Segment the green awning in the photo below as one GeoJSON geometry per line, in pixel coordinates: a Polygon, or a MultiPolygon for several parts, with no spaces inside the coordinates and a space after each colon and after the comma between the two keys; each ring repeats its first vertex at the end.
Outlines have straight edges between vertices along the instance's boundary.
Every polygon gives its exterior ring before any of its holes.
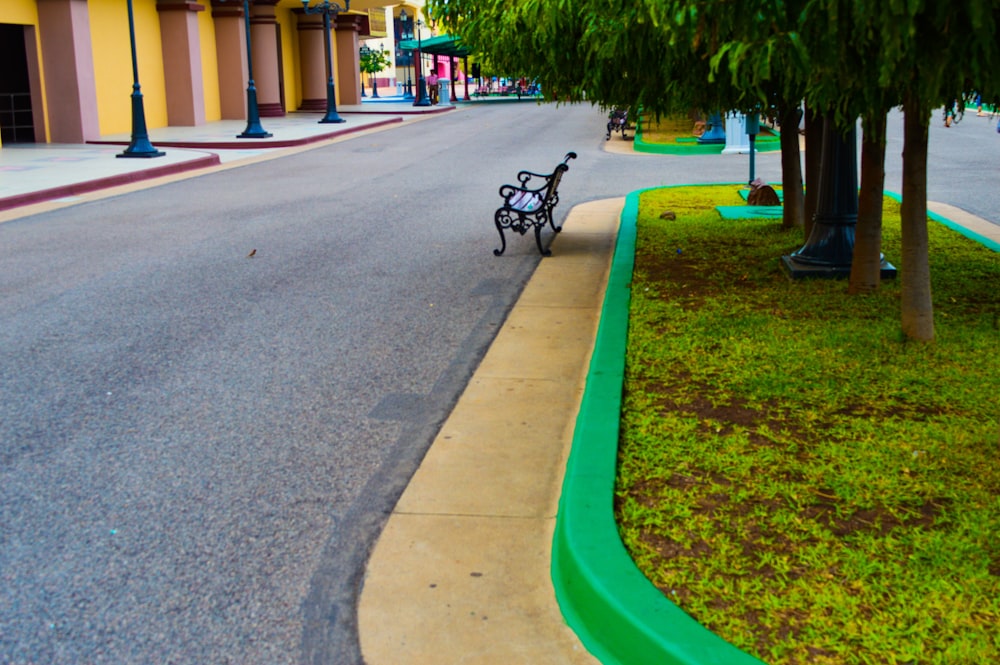
{"type": "Polygon", "coordinates": [[[413,40],[401,41],[398,45],[401,50],[413,51],[420,48],[423,53],[438,55],[458,57],[464,57],[471,54],[469,50],[464,47],[459,43],[458,38],[448,35],[441,35],[421,40],[413,40]]]}

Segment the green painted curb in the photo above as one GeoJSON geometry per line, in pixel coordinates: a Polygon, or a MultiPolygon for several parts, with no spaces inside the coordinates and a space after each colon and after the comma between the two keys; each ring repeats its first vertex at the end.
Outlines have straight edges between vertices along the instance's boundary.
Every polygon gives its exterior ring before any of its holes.
{"type": "Polygon", "coordinates": [[[640,572],[621,543],[613,513],[613,499],[631,287],[640,189],[627,196],[609,276],[607,290],[563,484],[553,541],[551,570],[555,591],[564,617],[591,653],[606,665],[762,665],[762,661],[743,652],[704,628],[669,600],[640,572]]]}
{"type": "MultiPolygon", "coordinates": [[[[634,145],[633,149],[637,152],[656,154],[675,154],[680,155],[703,154],[721,154],[725,144],[700,144],[692,137],[692,141],[670,144],[646,142],[643,137],[641,120],[635,128],[634,145]]],[[[758,138],[755,144],[755,152],[770,152],[780,150],[780,134],[776,130],[768,129],[774,135],[766,138],[758,138]]]]}
{"type": "MultiPolygon", "coordinates": [[[[636,567],[619,538],[613,508],[619,429],[639,197],[643,189],[627,195],[611,267],[605,299],[562,488],[552,548],[551,572],[555,591],[564,618],[590,652],[606,665],[764,665],[762,661],[740,650],[704,628],[665,597],[636,567]]],[[[932,212],[928,217],[999,252],[1000,245],[932,212]]],[[[886,195],[901,201],[900,195],[885,191],[886,195]]]]}
{"type": "MultiPolygon", "coordinates": [[[[928,210],[928,217],[933,220],[938,222],[966,237],[976,241],[996,252],[1000,252],[1000,243],[981,235],[962,226],[932,211],[928,210]]],[[[902,195],[893,192],[885,191],[884,194],[900,203],[902,202],[902,195]]]]}

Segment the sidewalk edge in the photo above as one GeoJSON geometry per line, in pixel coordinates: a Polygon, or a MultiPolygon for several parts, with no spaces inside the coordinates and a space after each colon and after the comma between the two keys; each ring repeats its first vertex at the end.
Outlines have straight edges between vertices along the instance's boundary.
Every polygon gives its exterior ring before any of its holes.
{"type": "MultiPolygon", "coordinates": [[[[621,543],[612,509],[613,502],[632,275],[634,260],[639,196],[645,189],[627,195],[591,362],[566,469],[553,541],[551,569],[556,594],[563,616],[590,652],[607,665],[763,665],[761,661],[707,630],[669,600],[639,571],[621,543]]],[[[930,210],[928,217],[998,252],[1000,243],[930,210]]],[[[900,195],[885,191],[885,195],[900,201],[900,195]]]]}
{"type": "MultiPolygon", "coordinates": [[[[927,201],[927,217],[966,237],[975,241],[996,252],[1000,252],[1000,242],[979,233],[955,221],[948,218],[931,208],[936,206],[935,202],[927,201]]],[[[902,204],[902,195],[898,193],[885,190],[883,194],[902,204]]],[[[956,206],[948,206],[954,208],[956,206]]]]}
{"type": "MultiPolygon", "coordinates": [[[[392,118],[363,125],[353,125],[344,127],[338,130],[315,135],[291,139],[279,139],[228,141],[210,141],[206,142],[169,140],[155,140],[156,147],[175,148],[185,148],[209,150],[259,148],[276,149],[302,146],[338,138],[360,132],[403,122],[402,116],[392,118]]],[[[122,140],[92,140],[85,142],[89,145],[128,145],[128,141],[122,140]]]]}
{"type": "Polygon", "coordinates": [[[55,199],[79,195],[132,183],[221,165],[220,156],[214,154],[208,154],[187,161],[84,181],[0,198],[0,212],[33,204],[41,203],[55,199]]]}
{"type": "Polygon", "coordinates": [[[762,665],[760,661],[711,633],[669,600],[645,578],[630,558],[619,537],[612,510],[630,298],[638,208],[640,190],[627,195],[590,366],[576,424],[570,456],[565,473],[552,548],[551,574],[561,612],[589,651],[607,665],[621,664],[692,665],[762,665]]]}

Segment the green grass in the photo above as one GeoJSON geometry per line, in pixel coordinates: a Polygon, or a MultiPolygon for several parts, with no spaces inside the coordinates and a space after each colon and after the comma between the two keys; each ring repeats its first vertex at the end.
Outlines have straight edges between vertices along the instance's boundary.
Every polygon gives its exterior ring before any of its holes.
{"type": "MultiPolygon", "coordinates": [[[[900,330],[899,283],[890,280],[873,296],[847,296],[844,280],[788,280],[778,258],[802,246],[801,232],[784,230],[774,220],[722,221],[713,206],[741,204],[737,185],[652,190],[643,194],[640,206],[616,502],[620,534],[637,565],[658,588],[711,631],[773,665],[799,663],[895,663],[956,665],[1000,662],[1000,301],[1000,259],[996,253],[936,223],[929,224],[937,340],[929,345],[905,341],[900,330]],[[663,210],[675,211],[677,220],[660,220],[663,210]]],[[[900,270],[899,203],[886,200],[883,251],[900,270]]]]}
{"type": "MultiPolygon", "coordinates": [[[[647,114],[640,117],[636,133],[636,151],[675,154],[702,154],[721,153],[725,146],[721,144],[698,144],[698,136],[693,134],[694,122],[685,117],[666,117],[656,120],[647,114]]],[[[763,152],[781,149],[779,137],[767,127],[762,127],[761,132],[756,138],[756,149],[763,152]]]]}

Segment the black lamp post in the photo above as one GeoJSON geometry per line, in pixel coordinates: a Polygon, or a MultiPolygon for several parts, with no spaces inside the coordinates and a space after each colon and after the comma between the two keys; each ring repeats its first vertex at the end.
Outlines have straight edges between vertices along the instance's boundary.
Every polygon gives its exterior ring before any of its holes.
{"type": "MultiPolygon", "coordinates": [[[[372,76],[371,82],[372,94],[372,98],[379,98],[378,90],[377,85],[377,78],[378,72],[375,72],[372,76]]],[[[384,47],[380,45],[380,53],[379,66],[381,67],[386,60],[384,47]]]]}
{"type": "Polygon", "coordinates": [[[128,12],[133,74],[133,91],[131,96],[132,118],[132,131],[130,145],[116,157],[134,158],[136,157],[149,158],[164,156],[164,152],[157,150],[150,142],[146,126],[143,101],[138,76],[134,21],[132,0],[128,0],[127,5],[128,12]]]}
{"type": "Polygon", "coordinates": [[[346,121],[339,116],[336,109],[334,81],[332,67],[332,59],[330,35],[330,17],[349,10],[350,0],[345,0],[344,8],[327,0],[310,9],[309,0],[302,0],[304,14],[322,14],[323,18],[327,82],[327,110],[325,115],[319,122],[320,124],[333,123],[342,123],[346,121]]]}
{"type": "Polygon", "coordinates": [[[261,125],[257,101],[257,97],[252,68],[252,53],[251,30],[249,0],[243,0],[243,11],[245,26],[248,77],[247,98],[247,125],[243,133],[239,134],[236,138],[268,138],[273,135],[265,131],[261,125]]]}
{"type": "Polygon", "coordinates": [[[405,88],[404,99],[414,99],[411,72],[413,65],[413,55],[411,51],[407,55],[406,79],[405,88]]]}
{"type": "MultiPolygon", "coordinates": [[[[410,18],[403,8],[399,16],[401,28],[400,40],[405,41],[412,40],[413,36],[412,29],[409,28],[410,24],[410,18]]],[[[413,99],[412,84],[410,73],[410,69],[413,64],[413,59],[412,50],[407,54],[406,77],[403,99],[413,99]]]]}
{"type": "Polygon", "coordinates": [[[418,50],[417,65],[420,70],[418,78],[418,94],[413,106],[432,106],[427,93],[426,82],[423,74],[422,59],[422,33],[421,29],[424,24],[419,18],[416,22],[418,42],[418,50]]]}
{"type": "Polygon", "coordinates": [[[858,190],[856,132],[854,128],[845,134],[836,128],[831,115],[827,115],[824,124],[822,158],[817,205],[810,235],[803,247],[789,255],[782,256],[783,265],[792,278],[806,277],[848,277],[850,273],[858,213],[858,190]]]}
{"type": "MultiPolygon", "coordinates": [[[[363,62],[371,51],[371,49],[366,45],[359,48],[359,53],[361,61],[363,62]]],[[[364,75],[361,78],[361,96],[364,97],[366,96],[364,84],[364,75]]],[[[362,72],[362,74],[366,74],[368,72],[362,72]]]]}

